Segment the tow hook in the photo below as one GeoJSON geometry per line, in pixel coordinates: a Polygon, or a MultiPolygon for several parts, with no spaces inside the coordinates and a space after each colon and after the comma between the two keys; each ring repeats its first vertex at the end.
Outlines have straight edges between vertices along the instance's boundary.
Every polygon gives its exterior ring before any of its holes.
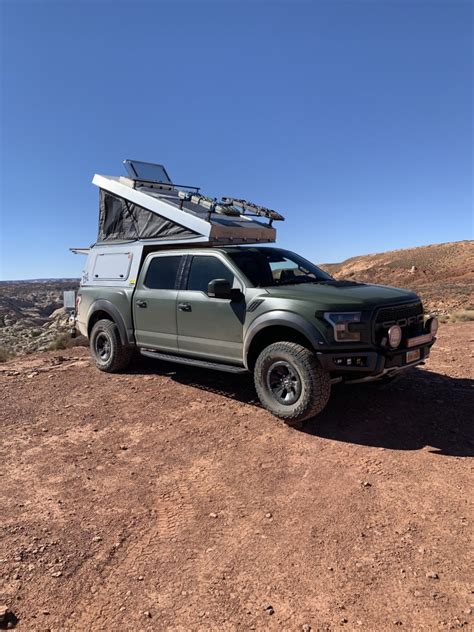
{"type": "Polygon", "coordinates": [[[77,331],[75,325],[75,315],[71,315],[68,322],[70,326],[69,333],[70,337],[72,338],[76,338],[77,334],[77,331]]]}

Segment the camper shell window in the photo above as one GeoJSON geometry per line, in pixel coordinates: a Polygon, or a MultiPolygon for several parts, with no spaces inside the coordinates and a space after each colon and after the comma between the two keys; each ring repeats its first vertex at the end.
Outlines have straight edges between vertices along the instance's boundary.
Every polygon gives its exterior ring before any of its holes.
{"type": "Polygon", "coordinates": [[[93,278],[96,280],[125,280],[128,278],[133,255],[129,252],[124,253],[110,253],[98,254],[95,259],[93,274],[93,278]]]}

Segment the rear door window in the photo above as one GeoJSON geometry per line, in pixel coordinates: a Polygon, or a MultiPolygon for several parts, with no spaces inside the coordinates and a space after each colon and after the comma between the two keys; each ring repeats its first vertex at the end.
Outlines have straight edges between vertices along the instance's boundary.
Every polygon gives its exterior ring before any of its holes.
{"type": "Polygon", "coordinates": [[[144,284],[147,288],[154,289],[160,289],[164,290],[177,289],[177,281],[178,273],[182,259],[182,256],[160,256],[152,259],[148,268],[145,279],[144,284]]]}

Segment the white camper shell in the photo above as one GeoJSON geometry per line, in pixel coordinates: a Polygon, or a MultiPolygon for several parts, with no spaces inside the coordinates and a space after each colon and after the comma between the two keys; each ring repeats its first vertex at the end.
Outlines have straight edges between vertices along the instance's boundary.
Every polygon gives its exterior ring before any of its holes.
{"type": "Polygon", "coordinates": [[[89,254],[80,285],[104,285],[128,287],[135,285],[141,263],[145,255],[151,251],[163,248],[216,245],[268,243],[275,242],[277,232],[271,223],[285,219],[279,213],[242,199],[226,197],[218,201],[202,194],[199,187],[173,184],[163,165],[131,160],[124,161],[129,177],[95,175],[92,183],[99,187],[99,228],[97,241],[90,249],[76,248],[72,252],[89,254]]]}

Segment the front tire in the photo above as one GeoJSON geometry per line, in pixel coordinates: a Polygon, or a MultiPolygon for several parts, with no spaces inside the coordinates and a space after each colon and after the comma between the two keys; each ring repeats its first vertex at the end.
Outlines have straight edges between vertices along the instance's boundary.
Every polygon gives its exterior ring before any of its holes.
{"type": "Polygon", "coordinates": [[[90,352],[96,366],[102,371],[110,373],[118,372],[127,368],[131,361],[133,350],[129,347],[125,347],[122,343],[117,325],[112,320],[103,319],[94,324],[90,337],[90,352]]]}
{"type": "Polygon", "coordinates": [[[298,425],[303,421],[320,413],[325,407],[329,399],[331,386],[329,374],[320,367],[313,353],[308,349],[296,343],[283,341],[271,344],[261,352],[255,365],[254,376],[256,390],[262,404],[269,412],[282,419],[289,425],[298,425]]]}

